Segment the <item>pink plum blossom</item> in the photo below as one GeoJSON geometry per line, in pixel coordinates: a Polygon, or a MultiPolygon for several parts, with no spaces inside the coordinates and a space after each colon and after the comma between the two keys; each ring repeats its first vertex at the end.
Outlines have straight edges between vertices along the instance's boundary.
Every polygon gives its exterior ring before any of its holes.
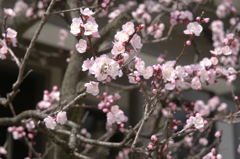
{"type": "Polygon", "coordinates": [[[33,120],[29,121],[31,122],[26,123],[26,128],[29,129],[34,129],[35,128],[35,124],[33,120]]]}
{"type": "Polygon", "coordinates": [[[0,154],[5,154],[3,155],[7,154],[7,152],[5,148],[1,146],[0,147],[0,154]]]}
{"type": "Polygon", "coordinates": [[[216,139],[217,138],[220,138],[221,136],[221,132],[219,131],[218,130],[215,134],[216,139]]]}
{"type": "Polygon", "coordinates": [[[201,31],[202,33],[203,27],[197,22],[192,22],[187,25],[187,29],[185,31],[184,29],[184,34],[188,34],[192,35],[193,34],[197,36],[200,36],[201,31]]]}
{"type": "Polygon", "coordinates": [[[204,145],[202,146],[206,146],[208,144],[208,140],[205,138],[200,138],[199,140],[199,144],[204,145]]]}
{"type": "Polygon", "coordinates": [[[124,42],[128,41],[129,37],[130,36],[126,33],[128,32],[126,32],[124,30],[117,32],[117,34],[115,35],[115,39],[120,42],[124,42]]]}
{"type": "Polygon", "coordinates": [[[151,139],[153,142],[157,142],[158,140],[157,136],[156,135],[152,135],[151,138],[151,139]]]}
{"type": "Polygon", "coordinates": [[[141,42],[141,37],[139,35],[135,34],[131,40],[130,42],[136,52],[138,51],[135,49],[140,49],[143,45],[141,42]]]}
{"type": "Polygon", "coordinates": [[[72,23],[70,27],[70,32],[74,35],[76,36],[80,34],[81,32],[81,28],[83,24],[82,20],[80,19],[82,18],[73,18],[72,21],[72,23]]]}
{"type": "Polygon", "coordinates": [[[149,79],[153,74],[153,68],[150,66],[148,66],[143,73],[144,80],[145,79],[149,79]]]}
{"type": "Polygon", "coordinates": [[[122,70],[121,70],[119,65],[116,61],[111,59],[106,55],[101,55],[100,57],[96,58],[93,64],[89,70],[89,71],[92,75],[93,73],[99,82],[100,81],[104,80],[109,76],[114,79],[118,76],[121,77],[122,75],[122,70]]]}
{"type": "Polygon", "coordinates": [[[85,16],[91,16],[96,12],[91,11],[89,8],[85,8],[84,11],[81,7],[80,9],[80,12],[85,16]]]}
{"type": "Polygon", "coordinates": [[[52,117],[48,116],[49,117],[44,118],[44,120],[46,127],[53,130],[56,126],[56,122],[55,121],[52,117]]]}
{"type": "Polygon", "coordinates": [[[16,14],[18,14],[22,12],[27,10],[28,9],[28,5],[22,0],[18,0],[15,4],[13,9],[16,14]]]}
{"type": "Polygon", "coordinates": [[[66,112],[64,111],[60,111],[57,115],[56,119],[57,123],[59,123],[63,125],[63,123],[64,125],[67,120],[66,112]]]}
{"type": "Polygon", "coordinates": [[[94,58],[92,57],[89,61],[89,58],[86,58],[88,59],[84,61],[82,67],[83,72],[84,71],[88,71],[86,70],[90,69],[94,62],[94,58]]]}
{"type": "Polygon", "coordinates": [[[196,90],[201,88],[201,83],[198,77],[194,77],[192,80],[191,85],[192,88],[196,90]]]}
{"type": "Polygon", "coordinates": [[[128,22],[122,26],[123,31],[127,33],[128,35],[132,35],[134,33],[135,29],[134,28],[134,24],[132,22],[128,22]]]}
{"type": "Polygon", "coordinates": [[[87,83],[83,86],[87,87],[86,92],[91,94],[95,96],[99,93],[99,87],[98,89],[99,82],[90,81],[90,83],[87,83]]]}
{"type": "Polygon", "coordinates": [[[86,22],[83,26],[85,30],[84,35],[92,35],[94,33],[98,32],[98,25],[93,17],[89,17],[87,20],[87,24],[86,22]]]}
{"type": "Polygon", "coordinates": [[[16,15],[14,11],[12,10],[14,9],[8,8],[9,9],[4,8],[4,10],[5,14],[9,17],[14,17],[16,15]]]}
{"type": "Polygon", "coordinates": [[[116,56],[121,53],[124,53],[125,51],[125,47],[122,42],[115,42],[112,50],[111,51],[112,54],[116,56]]]}
{"type": "Polygon", "coordinates": [[[82,39],[80,39],[78,43],[76,45],[76,50],[80,53],[82,53],[86,52],[87,47],[87,43],[86,40],[82,39]]]}
{"type": "Polygon", "coordinates": [[[232,51],[229,46],[226,46],[222,48],[222,53],[225,55],[231,55],[232,53],[232,51]]]}

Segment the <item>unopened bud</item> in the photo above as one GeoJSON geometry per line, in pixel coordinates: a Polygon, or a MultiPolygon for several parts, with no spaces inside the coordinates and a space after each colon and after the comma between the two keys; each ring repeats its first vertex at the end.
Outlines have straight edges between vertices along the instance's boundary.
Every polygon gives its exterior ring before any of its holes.
{"type": "Polygon", "coordinates": [[[203,18],[202,22],[204,23],[208,23],[210,19],[211,18],[203,18]]]}
{"type": "Polygon", "coordinates": [[[138,32],[144,28],[146,26],[144,24],[140,24],[137,30],[138,32]]]}
{"type": "Polygon", "coordinates": [[[189,40],[187,40],[186,43],[186,45],[191,45],[191,41],[189,40]]]}
{"type": "Polygon", "coordinates": [[[198,16],[196,19],[197,22],[199,22],[201,18],[198,16]]]}

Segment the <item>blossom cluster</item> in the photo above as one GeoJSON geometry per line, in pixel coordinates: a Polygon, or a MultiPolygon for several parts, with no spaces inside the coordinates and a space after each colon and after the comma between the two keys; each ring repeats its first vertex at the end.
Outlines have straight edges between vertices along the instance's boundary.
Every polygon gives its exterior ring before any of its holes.
{"type": "Polygon", "coordinates": [[[224,18],[231,13],[234,15],[236,14],[237,10],[234,6],[232,0],[222,0],[221,4],[217,7],[216,14],[218,17],[219,18],[224,18]]]}
{"type": "Polygon", "coordinates": [[[134,66],[135,70],[134,72],[129,74],[128,79],[129,77],[129,83],[137,83],[141,81],[140,76],[143,76],[145,80],[146,79],[149,79],[153,74],[154,69],[153,68],[152,66],[145,67],[145,62],[140,59],[142,58],[135,57],[135,64],[134,66]]]}
{"type": "Polygon", "coordinates": [[[205,123],[206,125],[207,121],[203,119],[201,114],[200,113],[196,113],[195,116],[194,118],[194,116],[190,116],[189,120],[188,118],[186,122],[188,124],[185,126],[189,127],[193,126],[197,129],[199,129],[199,131],[203,132],[204,130],[204,125],[205,123]]]}
{"type": "Polygon", "coordinates": [[[103,112],[107,114],[107,126],[108,130],[111,130],[111,125],[115,123],[119,125],[119,130],[123,132],[124,130],[124,123],[128,121],[128,117],[124,115],[124,113],[121,109],[120,110],[118,105],[114,105],[112,104],[117,103],[117,101],[121,99],[121,96],[117,93],[116,93],[113,95],[107,95],[107,92],[104,92],[102,96],[98,95],[97,98],[100,99],[101,99],[101,101],[98,105],[99,110],[100,109],[102,109],[103,112]]]}
{"type": "MultiPolygon", "coordinates": [[[[164,79],[162,80],[166,83],[165,85],[165,89],[168,90],[172,90],[175,88],[179,89],[180,88],[184,88],[188,86],[191,86],[191,88],[196,90],[201,89],[201,87],[202,83],[211,84],[217,83],[216,79],[217,75],[221,75],[226,78],[227,85],[231,84],[232,81],[236,79],[236,76],[237,72],[233,67],[229,67],[227,70],[220,66],[216,66],[218,63],[218,58],[214,57],[209,58],[205,58],[200,61],[199,64],[194,64],[182,66],[178,66],[174,67],[176,62],[177,61],[169,61],[160,65],[160,64],[152,66],[153,70],[153,74],[152,75],[153,77],[157,77],[157,79],[164,79]]],[[[158,84],[156,80],[153,82],[155,89],[158,84]]]]}
{"type": "Polygon", "coordinates": [[[152,135],[151,137],[151,141],[154,143],[149,143],[148,148],[151,149],[156,145],[154,144],[157,144],[158,139],[156,135],[152,135]]]}
{"type": "Polygon", "coordinates": [[[16,48],[17,41],[16,36],[17,38],[17,33],[14,29],[8,28],[7,28],[6,32],[6,36],[5,33],[2,33],[2,35],[4,38],[3,42],[0,43],[0,59],[6,59],[6,55],[10,54],[9,53],[8,46],[6,46],[12,44],[14,48],[15,46],[16,48]],[[7,43],[5,40],[5,35],[7,39],[7,43]],[[8,44],[5,44],[6,43],[8,44]]]}
{"type": "Polygon", "coordinates": [[[136,10],[137,11],[133,11],[132,14],[133,18],[139,23],[142,23],[144,20],[146,23],[150,23],[152,19],[150,14],[146,11],[146,5],[144,4],[140,4],[136,10]]]}
{"type": "Polygon", "coordinates": [[[17,127],[15,126],[11,126],[13,127],[8,127],[8,132],[11,133],[12,133],[13,139],[17,140],[23,137],[24,136],[26,136],[25,128],[21,126],[17,127]]]}
{"type": "MultiPolygon", "coordinates": [[[[90,59],[85,60],[82,66],[82,70],[85,71],[89,70],[89,73],[94,75],[97,80],[100,81],[104,81],[109,82],[113,79],[116,79],[117,76],[120,77],[122,76],[122,71],[121,66],[125,63],[129,56],[125,51],[128,50],[131,54],[131,49],[127,49],[127,45],[131,45],[134,49],[136,51],[142,47],[141,38],[140,36],[136,34],[136,31],[132,22],[128,22],[122,26],[122,30],[116,33],[115,38],[115,40],[113,48],[110,52],[115,56],[111,59],[106,55],[102,55],[99,57],[95,59],[93,57],[90,59]]],[[[98,82],[90,81],[91,82],[84,84],[87,88],[87,92],[96,95],[99,93],[98,85],[99,83],[98,82]]],[[[142,29],[143,25],[142,27],[141,24],[137,30],[142,29]]]]}
{"type": "Polygon", "coordinates": [[[58,91],[58,87],[57,86],[53,86],[52,90],[50,93],[48,90],[44,90],[43,100],[41,101],[37,104],[40,112],[42,110],[44,109],[51,108],[49,107],[55,106],[60,99],[60,91],[58,91]]]}
{"type": "MultiPolygon", "coordinates": [[[[221,103],[220,105],[220,101],[219,97],[215,96],[213,97],[212,98],[208,100],[207,104],[205,104],[202,100],[198,100],[194,103],[191,104],[191,107],[187,107],[185,110],[187,111],[192,110],[195,112],[199,112],[200,114],[204,114],[205,116],[209,116],[211,112],[215,111],[217,107],[217,111],[223,113],[227,112],[226,111],[227,105],[226,103],[221,103]],[[216,106],[219,105],[218,107],[216,106]]],[[[189,116],[194,115],[191,113],[189,114],[187,115],[189,116]]]]}
{"type": "Polygon", "coordinates": [[[213,36],[212,37],[213,42],[213,46],[215,49],[210,51],[213,55],[218,56],[216,57],[220,56],[220,62],[224,64],[224,65],[228,65],[235,66],[237,61],[237,57],[239,50],[239,46],[240,46],[238,38],[235,38],[233,33],[227,34],[224,31],[224,29],[223,22],[219,20],[216,20],[211,23],[211,28],[213,36]],[[224,55],[226,56],[223,56],[224,55]]]}
{"type": "Polygon", "coordinates": [[[85,8],[84,11],[81,7],[80,11],[82,15],[78,18],[73,18],[72,21],[70,28],[70,32],[74,35],[77,36],[83,34],[87,36],[98,37],[100,37],[98,33],[98,24],[96,22],[94,17],[91,16],[95,13],[88,8],[85,8]]]}
{"type": "Polygon", "coordinates": [[[165,27],[164,23],[160,23],[159,25],[155,24],[153,26],[149,26],[147,29],[147,34],[153,35],[152,36],[156,39],[158,39],[162,37],[162,34],[165,28],[165,27]]]}
{"type": "MultiPolygon", "coordinates": [[[[108,21],[108,23],[112,22],[116,17],[122,13],[130,10],[137,5],[136,1],[129,1],[125,4],[127,5],[121,4],[118,5],[117,9],[114,9],[110,14],[109,12],[108,18],[110,18],[108,21]]],[[[112,5],[110,2],[110,6],[112,5]]],[[[106,11],[105,13],[107,13],[106,11]]]]}
{"type": "MultiPolygon", "coordinates": [[[[134,50],[136,51],[142,47],[141,38],[140,36],[136,34],[136,29],[135,31],[134,25],[132,22],[128,22],[122,26],[122,30],[117,32],[115,36],[115,40],[113,43],[114,45],[112,50],[111,51],[111,52],[115,57],[116,60],[120,53],[122,56],[120,59],[121,63],[123,63],[128,59],[128,55],[123,53],[126,51],[127,51],[130,53],[131,53],[131,49],[127,50],[126,48],[129,44],[129,41],[134,50]],[[125,59],[122,61],[121,59],[125,59]]],[[[140,27],[137,29],[140,29],[141,25],[140,27]]]]}
{"type": "Polygon", "coordinates": [[[189,23],[188,22],[193,20],[193,16],[192,12],[188,11],[189,10],[184,11],[180,11],[176,10],[177,11],[174,11],[170,13],[171,17],[170,22],[172,26],[173,24],[173,26],[177,24],[178,22],[180,23],[184,23],[185,25],[189,23]]]}
{"type": "Polygon", "coordinates": [[[57,124],[58,123],[62,125],[65,124],[65,123],[67,120],[66,112],[65,111],[61,111],[57,114],[56,118],[50,117],[52,116],[46,116],[48,117],[44,118],[44,120],[46,127],[53,130],[56,126],[57,124]]]}
{"type": "Polygon", "coordinates": [[[212,148],[211,151],[212,152],[210,152],[201,158],[204,159],[214,159],[212,158],[217,159],[222,159],[222,155],[221,154],[217,154],[216,148],[212,148]]]}
{"type": "MultiPolygon", "coordinates": [[[[38,9],[37,12],[34,12],[34,8],[32,7],[28,7],[27,5],[27,10],[25,9],[26,11],[25,16],[28,17],[35,19],[39,17],[40,18],[43,16],[46,10],[46,8],[48,5],[47,1],[45,0],[41,1],[38,1],[37,6],[38,9]]],[[[24,4],[19,3],[18,5],[16,2],[16,9],[19,8],[23,10],[23,9],[22,5],[24,4]]]]}

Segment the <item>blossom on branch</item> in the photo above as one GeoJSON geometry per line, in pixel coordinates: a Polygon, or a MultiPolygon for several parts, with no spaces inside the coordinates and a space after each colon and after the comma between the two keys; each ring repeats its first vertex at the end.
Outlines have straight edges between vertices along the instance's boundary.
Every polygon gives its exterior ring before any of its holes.
{"type": "Polygon", "coordinates": [[[64,125],[67,120],[66,112],[64,111],[60,111],[57,115],[56,119],[57,123],[59,123],[63,125],[63,123],[64,125]]]}
{"type": "Polygon", "coordinates": [[[184,29],[184,34],[188,34],[193,35],[193,34],[197,36],[200,36],[201,31],[202,33],[203,27],[197,22],[192,22],[187,25],[187,29],[185,31],[184,29]]]}
{"type": "Polygon", "coordinates": [[[14,11],[12,10],[14,9],[8,8],[9,9],[4,8],[4,10],[5,14],[9,17],[14,17],[16,15],[14,11]]]}
{"type": "Polygon", "coordinates": [[[55,121],[52,117],[49,116],[44,119],[44,120],[46,127],[53,130],[56,126],[56,122],[55,121]]]}
{"type": "Polygon", "coordinates": [[[87,20],[87,21],[83,26],[85,30],[84,35],[91,35],[96,32],[98,32],[98,25],[93,17],[89,17],[87,20]]]}
{"type": "Polygon", "coordinates": [[[82,39],[80,39],[78,43],[76,45],[76,50],[80,53],[82,53],[86,52],[87,47],[87,43],[86,40],[82,39]]]}
{"type": "Polygon", "coordinates": [[[70,27],[71,30],[70,31],[72,34],[76,36],[80,34],[81,32],[81,27],[83,26],[83,22],[82,22],[81,18],[73,18],[72,21],[72,23],[70,27]]]}
{"type": "Polygon", "coordinates": [[[143,45],[141,42],[141,37],[139,35],[135,34],[131,40],[130,42],[136,52],[137,52],[137,49],[140,49],[143,45]]]}
{"type": "Polygon", "coordinates": [[[95,96],[99,93],[99,87],[98,89],[99,82],[90,81],[90,83],[87,83],[83,86],[87,87],[86,92],[91,94],[95,96]]]}

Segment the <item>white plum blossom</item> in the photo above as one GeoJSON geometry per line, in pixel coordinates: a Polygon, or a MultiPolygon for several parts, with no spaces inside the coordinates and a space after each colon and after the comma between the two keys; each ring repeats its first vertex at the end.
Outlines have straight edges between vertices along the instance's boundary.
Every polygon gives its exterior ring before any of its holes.
{"type": "Polygon", "coordinates": [[[70,32],[74,35],[76,36],[80,34],[81,32],[81,27],[83,24],[83,23],[80,17],[78,18],[74,18],[72,19],[72,23],[70,27],[70,32]]]}
{"type": "Polygon", "coordinates": [[[95,96],[99,93],[99,87],[98,89],[99,82],[90,81],[90,83],[87,83],[83,86],[87,87],[86,92],[91,94],[95,96]]]}
{"type": "Polygon", "coordinates": [[[127,33],[128,35],[132,35],[134,33],[135,29],[134,28],[134,24],[132,22],[128,22],[122,26],[123,31],[127,33]]]}
{"type": "Polygon", "coordinates": [[[141,42],[141,37],[139,35],[135,34],[132,38],[130,42],[136,52],[138,51],[135,49],[140,49],[143,45],[141,42]]]}
{"type": "Polygon", "coordinates": [[[203,27],[197,22],[192,22],[187,25],[187,29],[185,31],[184,29],[184,34],[191,34],[192,35],[193,34],[197,36],[200,36],[201,31],[202,33],[203,27]]]}
{"type": "Polygon", "coordinates": [[[76,45],[76,50],[80,53],[82,53],[86,52],[87,47],[87,43],[86,40],[82,39],[80,39],[78,43],[76,45]]]}
{"type": "Polygon", "coordinates": [[[67,120],[66,112],[64,111],[60,111],[57,115],[56,119],[57,123],[64,124],[65,124],[65,123],[67,120]]]}
{"type": "Polygon", "coordinates": [[[98,25],[93,17],[89,17],[87,20],[87,23],[83,25],[83,26],[85,30],[84,35],[92,35],[94,33],[98,32],[98,25]]]}
{"type": "Polygon", "coordinates": [[[53,130],[56,126],[56,122],[55,121],[52,117],[49,116],[44,119],[44,120],[46,127],[53,130]]]}

